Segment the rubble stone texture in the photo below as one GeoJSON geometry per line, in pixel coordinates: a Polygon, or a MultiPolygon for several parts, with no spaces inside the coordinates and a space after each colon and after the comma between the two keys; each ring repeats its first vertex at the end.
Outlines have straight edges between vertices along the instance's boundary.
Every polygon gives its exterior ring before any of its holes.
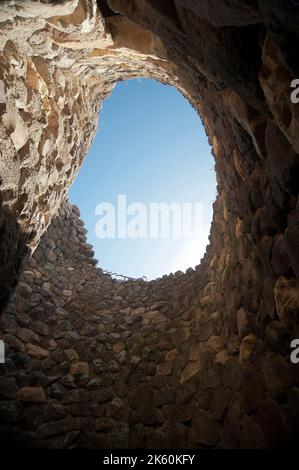
{"type": "Polygon", "coordinates": [[[3,311],[0,321],[0,333],[6,344],[7,362],[1,366],[0,389],[1,434],[11,443],[31,447],[250,447],[270,447],[298,443],[299,421],[299,365],[290,362],[290,342],[299,336],[298,318],[299,308],[299,199],[299,106],[290,101],[292,79],[298,78],[299,9],[292,0],[223,0],[220,7],[217,0],[113,0],[15,1],[0,3],[0,142],[0,305],[3,311]],[[85,231],[77,209],[65,201],[66,192],[79,170],[96,130],[98,109],[118,81],[133,77],[150,77],[177,87],[198,111],[204,123],[215,159],[218,184],[209,248],[197,268],[149,282],[139,281],[117,282],[96,268],[91,247],[86,244],[85,231]],[[19,285],[7,305],[21,274],[19,285]]]}

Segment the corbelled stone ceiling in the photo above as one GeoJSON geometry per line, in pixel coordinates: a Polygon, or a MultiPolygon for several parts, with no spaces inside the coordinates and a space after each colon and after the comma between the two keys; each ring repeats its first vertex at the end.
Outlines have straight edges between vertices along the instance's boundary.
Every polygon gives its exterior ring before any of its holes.
{"type": "Polygon", "coordinates": [[[291,100],[291,82],[299,76],[297,53],[299,42],[299,8],[293,0],[162,0],[103,0],[21,1],[0,2],[0,202],[0,335],[6,346],[6,363],[0,365],[0,430],[9,445],[33,447],[179,447],[271,447],[298,443],[299,419],[299,365],[290,361],[290,342],[299,336],[298,318],[299,308],[299,105],[291,100]],[[79,170],[96,132],[99,107],[118,81],[134,77],[150,77],[177,87],[199,113],[213,149],[218,185],[209,245],[197,268],[149,282],[140,281],[116,282],[97,268],[78,209],[66,202],[66,193],[79,170]]]}

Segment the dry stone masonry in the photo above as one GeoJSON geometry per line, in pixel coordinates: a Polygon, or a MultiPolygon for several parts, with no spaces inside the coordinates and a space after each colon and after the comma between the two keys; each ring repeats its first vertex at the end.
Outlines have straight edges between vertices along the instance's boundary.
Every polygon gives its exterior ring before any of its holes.
{"type": "Polygon", "coordinates": [[[299,336],[298,318],[299,308],[299,105],[291,101],[291,82],[299,77],[298,52],[299,36],[299,7],[294,0],[223,0],[220,7],[218,0],[118,0],[6,1],[0,2],[0,142],[0,306],[2,310],[0,334],[6,345],[6,363],[0,366],[0,427],[7,444],[31,447],[188,447],[273,447],[299,444],[299,365],[290,361],[290,343],[299,336]],[[197,268],[149,282],[139,281],[118,282],[103,273],[96,265],[78,210],[64,199],[94,137],[100,105],[118,81],[133,77],[150,77],[177,87],[197,110],[204,123],[215,158],[218,184],[209,248],[197,268]]]}
{"type": "Polygon", "coordinates": [[[30,261],[11,301],[0,320],[0,331],[7,347],[7,358],[0,381],[0,392],[3,400],[0,404],[2,438],[6,442],[31,447],[100,447],[255,447],[276,445],[291,439],[298,423],[298,368],[282,355],[285,330],[276,319],[268,323],[264,337],[257,336],[250,327],[245,309],[241,307],[237,313],[237,329],[229,334],[221,307],[222,299],[213,281],[206,278],[204,264],[197,269],[152,281],[116,281],[96,267],[91,248],[85,241],[85,230],[77,209],[65,201],[30,261]]]}

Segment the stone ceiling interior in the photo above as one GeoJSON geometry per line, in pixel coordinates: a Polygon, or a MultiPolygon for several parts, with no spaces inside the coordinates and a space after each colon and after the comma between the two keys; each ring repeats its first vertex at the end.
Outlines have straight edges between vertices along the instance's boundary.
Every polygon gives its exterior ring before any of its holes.
{"type": "Polygon", "coordinates": [[[239,0],[208,0],[114,0],[17,1],[0,3],[0,113],[0,200],[0,305],[3,311],[0,332],[7,347],[8,362],[1,366],[0,384],[2,432],[35,446],[90,447],[154,447],[162,443],[168,447],[270,447],[298,441],[299,378],[298,365],[291,363],[289,346],[292,338],[298,338],[299,286],[299,210],[298,199],[299,175],[299,105],[290,101],[291,83],[298,75],[299,8],[290,0],[252,0],[245,3],[239,0]],[[116,283],[95,267],[77,211],[64,200],[95,135],[100,105],[118,81],[134,77],[151,77],[178,88],[200,114],[214,152],[218,186],[209,247],[197,269],[182,276],[173,276],[151,283],[116,283]],[[78,251],[73,251],[65,240],[72,240],[78,251]]]}

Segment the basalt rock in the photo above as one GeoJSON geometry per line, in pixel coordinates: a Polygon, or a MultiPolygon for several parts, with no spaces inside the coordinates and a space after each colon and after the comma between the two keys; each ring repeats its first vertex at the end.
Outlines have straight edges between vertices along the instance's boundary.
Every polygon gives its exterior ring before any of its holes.
{"type": "Polygon", "coordinates": [[[270,447],[298,441],[298,406],[299,366],[290,362],[290,343],[298,334],[298,282],[299,268],[298,231],[299,105],[291,101],[291,82],[298,77],[298,8],[292,0],[241,1],[237,0],[209,1],[102,0],[24,1],[0,3],[0,141],[0,334],[6,345],[6,363],[1,366],[0,397],[1,433],[17,445],[49,447],[270,447]],[[84,224],[79,220],[79,210],[65,201],[66,193],[78,172],[94,136],[101,105],[118,81],[134,77],[150,77],[177,87],[198,112],[204,124],[215,159],[218,186],[209,246],[197,269],[151,281],[116,281],[97,268],[91,247],[86,244],[84,224]]]}

